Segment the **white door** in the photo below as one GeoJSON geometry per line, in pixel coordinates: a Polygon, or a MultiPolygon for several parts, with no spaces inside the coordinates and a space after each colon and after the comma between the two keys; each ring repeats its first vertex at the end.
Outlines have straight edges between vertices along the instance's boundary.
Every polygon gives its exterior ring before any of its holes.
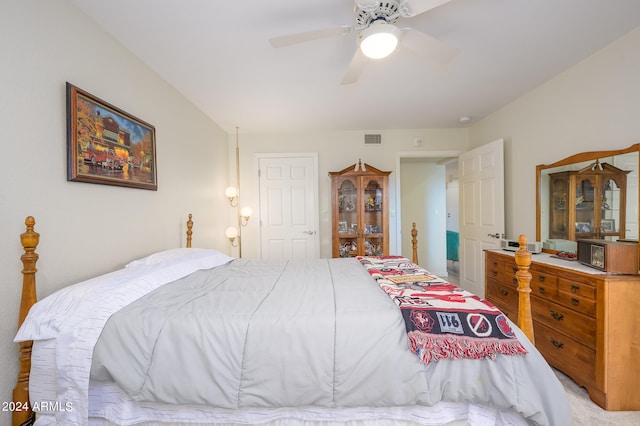
{"type": "MultiPolygon", "coordinates": [[[[627,170],[631,171],[627,176],[626,204],[625,221],[625,239],[634,240],[638,240],[639,233],[638,214],[638,152],[628,153],[629,154],[618,155],[613,157],[613,165],[623,170],[627,170]]],[[[619,204],[619,199],[611,200],[614,210],[619,204]]]]}
{"type": "Polygon", "coordinates": [[[459,156],[460,229],[460,286],[484,298],[484,249],[500,248],[500,239],[504,234],[504,185],[503,140],[501,139],[464,153],[459,156]]]}
{"type": "Polygon", "coordinates": [[[258,155],[259,176],[260,218],[260,258],[265,259],[309,259],[318,258],[319,248],[318,223],[317,154],[278,154],[276,155],[258,155]]]}

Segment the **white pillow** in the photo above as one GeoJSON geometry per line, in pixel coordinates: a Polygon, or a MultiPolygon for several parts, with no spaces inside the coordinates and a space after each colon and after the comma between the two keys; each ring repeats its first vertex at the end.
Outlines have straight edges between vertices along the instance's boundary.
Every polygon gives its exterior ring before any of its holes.
{"type": "Polygon", "coordinates": [[[166,262],[182,259],[191,255],[198,254],[209,255],[213,257],[232,258],[214,249],[192,248],[175,248],[157,252],[136,260],[134,260],[125,265],[126,268],[132,267],[154,265],[166,262]]]}

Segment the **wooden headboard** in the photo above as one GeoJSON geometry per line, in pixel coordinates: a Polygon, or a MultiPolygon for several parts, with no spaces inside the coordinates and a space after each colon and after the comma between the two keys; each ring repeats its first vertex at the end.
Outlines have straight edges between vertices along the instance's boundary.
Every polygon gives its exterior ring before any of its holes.
{"type": "MultiPolygon", "coordinates": [[[[23,265],[22,273],[23,279],[18,324],[18,328],[22,325],[30,309],[37,302],[36,289],[36,263],[39,257],[35,251],[39,242],[40,235],[34,231],[35,219],[29,215],[25,220],[26,231],[19,236],[25,253],[21,257],[23,265]]],[[[22,408],[12,412],[12,426],[25,426],[32,425],[35,421],[35,414],[31,409],[29,402],[29,377],[31,365],[32,341],[19,342],[19,367],[16,385],[13,390],[13,404],[22,408]]],[[[192,214],[189,214],[186,224],[186,247],[191,249],[192,243],[193,225],[192,214]]]]}

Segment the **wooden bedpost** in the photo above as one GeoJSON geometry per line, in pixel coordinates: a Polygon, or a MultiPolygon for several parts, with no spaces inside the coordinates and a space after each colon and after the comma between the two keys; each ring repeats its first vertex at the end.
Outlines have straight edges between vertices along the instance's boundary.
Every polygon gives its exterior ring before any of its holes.
{"type": "MultiPolygon", "coordinates": [[[[22,293],[19,315],[18,328],[21,326],[30,309],[36,302],[36,282],[35,275],[37,271],[36,264],[39,256],[34,252],[39,242],[39,234],[34,231],[35,220],[31,215],[25,219],[26,231],[20,235],[21,243],[25,252],[21,257],[23,268],[22,272],[23,276],[22,293]]],[[[13,391],[13,402],[23,410],[14,410],[12,416],[12,426],[32,425],[35,420],[35,413],[30,409],[31,405],[29,399],[29,377],[31,362],[32,341],[19,342],[19,359],[20,365],[17,379],[17,383],[13,391]]]]}
{"type": "Polygon", "coordinates": [[[187,248],[191,248],[192,242],[192,228],[193,226],[192,215],[191,212],[188,216],[188,221],[186,222],[187,228],[187,233],[186,246],[187,248]]]}
{"type": "Polygon", "coordinates": [[[519,244],[519,249],[515,254],[515,261],[518,267],[518,272],[516,272],[516,277],[518,281],[519,302],[518,315],[518,325],[531,342],[535,344],[530,299],[531,288],[530,283],[532,276],[529,270],[532,256],[530,252],[526,250],[527,239],[525,235],[520,235],[518,240],[519,244]]]}
{"type": "Polygon", "coordinates": [[[414,221],[412,224],[411,237],[412,235],[412,262],[416,264],[418,264],[417,242],[417,236],[418,232],[416,228],[416,224],[414,221]]]}

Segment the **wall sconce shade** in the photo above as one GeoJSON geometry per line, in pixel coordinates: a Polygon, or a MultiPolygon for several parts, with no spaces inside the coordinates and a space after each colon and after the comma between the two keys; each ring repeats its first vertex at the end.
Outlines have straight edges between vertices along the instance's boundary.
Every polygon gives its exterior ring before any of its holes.
{"type": "Polygon", "coordinates": [[[241,218],[241,222],[242,226],[246,226],[251,216],[252,212],[251,208],[249,207],[243,207],[241,210],[240,214],[241,218]]]}
{"type": "Polygon", "coordinates": [[[228,227],[225,232],[226,236],[230,241],[233,247],[237,247],[238,245],[238,230],[234,227],[228,227]]]}
{"type": "Polygon", "coordinates": [[[383,20],[371,22],[370,26],[361,31],[359,35],[360,45],[360,49],[364,55],[372,59],[381,59],[391,54],[396,48],[401,34],[401,30],[383,20]]]}
{"type": "Polygon", "coordinates": [[[237,206],[238,200],[238,192],[236,188],[231,186],[230,186],[225,189],[225,194],[228,198],[231,205],[233,207],[237,206]]]}

